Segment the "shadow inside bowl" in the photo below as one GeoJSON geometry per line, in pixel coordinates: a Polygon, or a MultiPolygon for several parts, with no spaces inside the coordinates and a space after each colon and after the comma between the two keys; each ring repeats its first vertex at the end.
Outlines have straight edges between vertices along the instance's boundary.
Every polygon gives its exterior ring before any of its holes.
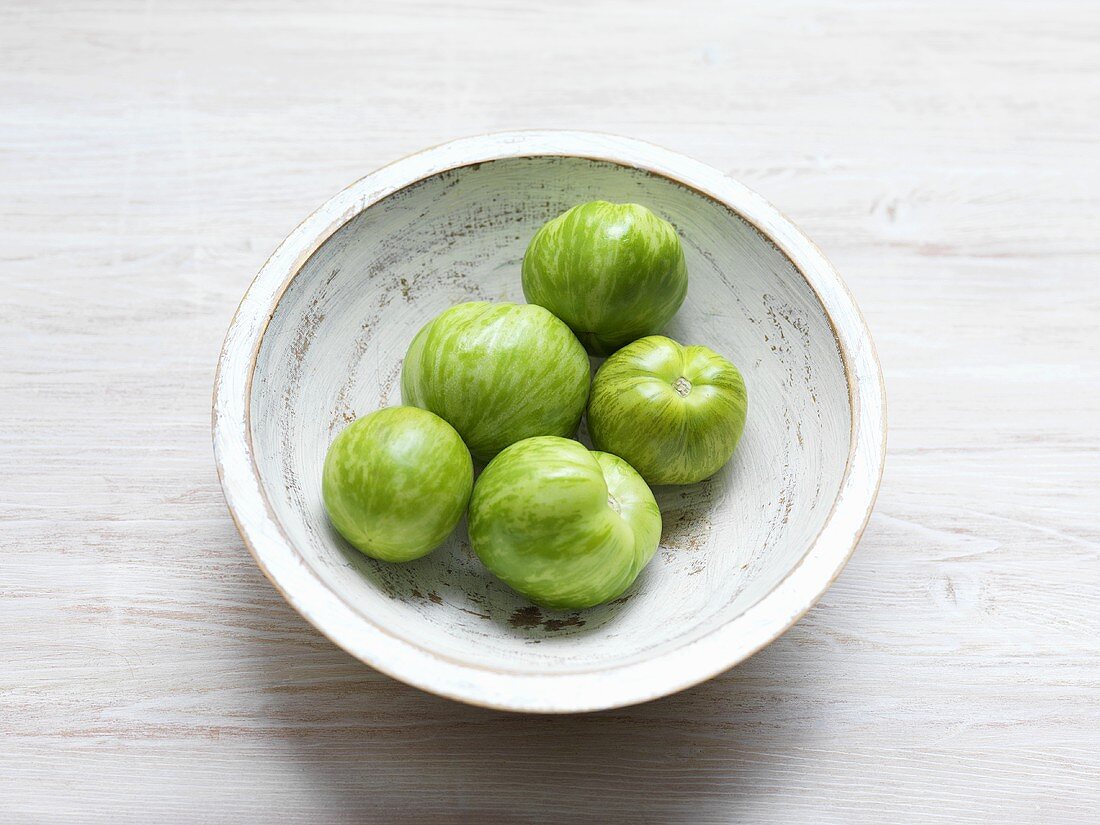
{"type": "Polygon", "coordinates": [[[347,565],[389,598],[400,601],[420,611],[446,613],[454,610],[493,624],[495,632],[503,632],[529,644],[539,644],[550,635],[557,638],[583,635],[607,629],[630,612],[630,602],[648,586],[650,565],[687,561],[689,576],[705,573],[707,561],[705,542],[712,525],[711,513],[716,506],[716,487],[720,482],[717,477],[691,485],[655,487],[654,493],[662,513],[663,528],[660,544],[653,559],[624,593],[608,602],[582,610],[560,610],[534,605],[490,573],[482,564],[470,546],[465,517],[442,547],[422,558],[398,564],[381,561],[366,556],[344,539],[330,524],[326,524],[329,541],[339,549],[347,565]]]}
{"type": "MultiPolygon", "coordinates": [[[[485,569],[470,546],[464,520],[453,537],[430,555],[407,563],[394,564],[371,559],[358,551],[341,537],[333,534],[332,541],[338,544],[347,563],[388,598],[399,601],[411,608],[428,614],[437,613],[442,617],[455,611],[486,623],[484,630],[487,636],[506,634],[526,644],[540,644],[548,637],[561,638],[583,635],[608,628],[624,613],[637,588],[643,586],[644,573],[625,593],[605,604],[583,610],[561,611],[535,605],[511,589],[485,569]]],[[[429,614],[429,620],[438,620],[429,614]]]]}

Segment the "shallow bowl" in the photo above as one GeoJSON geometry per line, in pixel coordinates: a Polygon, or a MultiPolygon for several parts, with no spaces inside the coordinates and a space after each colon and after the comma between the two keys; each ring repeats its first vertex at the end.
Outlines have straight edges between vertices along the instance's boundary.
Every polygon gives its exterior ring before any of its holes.
{"type": "Polygon", "coordinates": [[[885,441],[884,388],[871,339],[852,298],[827,260],[802,233],[763,199],[712,168],[655,146],[625,138],[574,132],[523,132],[461,139],[408,157],[365,177],[328,201],[285,240],[251,284],[228,331],[216,379],[213,429],[217,463],[229,508],[255,560],[292,606],[331,640],[364,662],[411,685],[462,701],[513,711],[570,712],[621,706],[670,694],[730,668],[776,638],[814,604],[851,556],[871,510],[881,475],[885,441]],[[373,561],[353,550],[329,527],[320,498],[320,475],[325,451],[335,435],[355,417],[400,401],[399,371],[406,348],[420,325],[447,307],[467,300],[522,301],[520,266],[526,244],[540,224],[575,204],[594,199],[642,203],[673,223],[682,237],[691,282],[685,304],[665,333],[682,342],[705,344],[735,361],[744,374],[751,402],[746,430],[734,458],[716,477],[696,485],[655,489],[665,522],[660,550],[634,586],[612,603],[582,612],[558,613],[538,609],[494,579],[472,554],[463,524],[443,546],[424,559],[399,566],[373,561]]]}

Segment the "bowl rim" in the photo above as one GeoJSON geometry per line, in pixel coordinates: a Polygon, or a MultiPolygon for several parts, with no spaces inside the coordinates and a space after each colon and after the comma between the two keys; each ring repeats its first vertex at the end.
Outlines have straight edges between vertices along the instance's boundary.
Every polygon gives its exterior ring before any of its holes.
{"type": "Polygon", "coordinates": [[[457,139],[401,158],[361,178],[324,203],[286,237],[256,275],[233,315],[218,361],[213,393],[212,432],[216,466],[229,511],[245,544],[264,574],[292,607],[339,647],[385,674],[432,693],[474,705],[509,711],[568,713],[621,707],[658,698],[700,683],[740,663],[782,634],[814,605],[839,574],[854,551],[872,511],[882,477],[886,443],[886,402],[883,375],[869,330],[847,287],[816,245],[764,198],[712,167],[650,143],[621,136],[582,131],[532,130],[488,134],[457,139]],[[649,658],[583,671],[536,673],[496,669],[443,656],[393,634],[353,608],[317,575],[283,531],[260,483],[251,433],[251,385],[263,336],[287,287],[313,253],[348,221],[391,194],[444,172],[498,160],[539,157],[575,157],[615,164],[663,177],[721,204],[742,218],[787,258],[817,296],[832,327],[847,379],[851,414],[851,435],[844,477],[825,524],[795,565],[771,590],[743,612],[695,639],[649,658]]]}

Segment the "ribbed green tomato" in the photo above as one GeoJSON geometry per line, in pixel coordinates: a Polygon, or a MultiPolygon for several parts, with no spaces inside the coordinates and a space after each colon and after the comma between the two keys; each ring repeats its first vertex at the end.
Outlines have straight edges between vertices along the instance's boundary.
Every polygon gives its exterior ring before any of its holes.
{"type": "Polygon", "coordinates": [[[618,596],[629,586],[653,556],[661,537],[661,516],[654,497],[643,479],[623,460],[607,453],[591,452],[576,441],[555,437],[540,437],[523,440],[502,451],[481,473],[472,495],[468,522],[472,547],[488,569],[514,589],[537,604],[559,609],[579,609],[594,606],[618,596]]]}
{"type": "Polygon", "coordinates": [[[741,373],[731,362],[704,346],[684,346],[664,336],[649,336],[620,349],[602,364],[594,379],[588,413],[588,431],[596,447],[624,458],[651,484],[685,484],[700,481],[713,475],[730,459],[744,428],[749,400],[741,373]]]}
{"type": "Polygon", "coordinates": [[[590,382],[590,365],[584,349],[566,325],[541,306],[506,303],[470,302],[451,307],[427,324],[416,335],[406,355],[402,371],[402,401],[434,412],[456,428],[475,458],[486,462],[509,444],[538,435],[573,436],[586,404],[590,382]]]}
{"type": "Polygon", "coordinates": [[[595,201],[579,205],[546,223],[533,237],[525,254],[522,271],[523,290],[528,302],[545,307],[568,324],[591,354],[606,355],[638,338],[660,332],[684,302],[688,281],[683,248],[674,227],[643,206],[595,201]]]}
{"type": "Polygon", "coordinates": [[[408,561],[427,554],[445,540],[454,528],[467,505],[473,484],[472,458],[457,432],[437,415],[414,407],[394,407],[378,410],[354,421],[337,436],[327,453],[323,469],[322,491],[325,507],[333,526],[355,547],[372,558],[394,562],[408,561]]]}

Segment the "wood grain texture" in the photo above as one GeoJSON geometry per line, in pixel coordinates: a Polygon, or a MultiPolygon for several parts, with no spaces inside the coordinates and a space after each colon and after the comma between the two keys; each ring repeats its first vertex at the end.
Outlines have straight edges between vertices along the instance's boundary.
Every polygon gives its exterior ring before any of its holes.
{"type": "Polygon", "coordinates": [[[743,9],[716,2],[396,4],[8,3],[0,5],[0,286],[0,459],[0,820],[18,823],[473,821],[541,822],[586,817],[623,822],[1085,822],[1100,805],[1100,437],[1098,146],[1100,6],[1086,3],[781,3],[743,9]],[[459,135],[532,126],[606,130],[652,140],[727,171],[780,206],[822,246],[856,295],[879,345],[891,402],[891,455],[875,515],[853,560],[822,602],[775,644],[724,676],[682,694],[628,710],[555,719],[508,716],[433,698],[374,673],[329,644],[287,607],[254,566],[225,511],[209,449],[209,392],[219,346],[235,304],[261,263],[304,214],[348,182],[401,154],[459,135]]]}

